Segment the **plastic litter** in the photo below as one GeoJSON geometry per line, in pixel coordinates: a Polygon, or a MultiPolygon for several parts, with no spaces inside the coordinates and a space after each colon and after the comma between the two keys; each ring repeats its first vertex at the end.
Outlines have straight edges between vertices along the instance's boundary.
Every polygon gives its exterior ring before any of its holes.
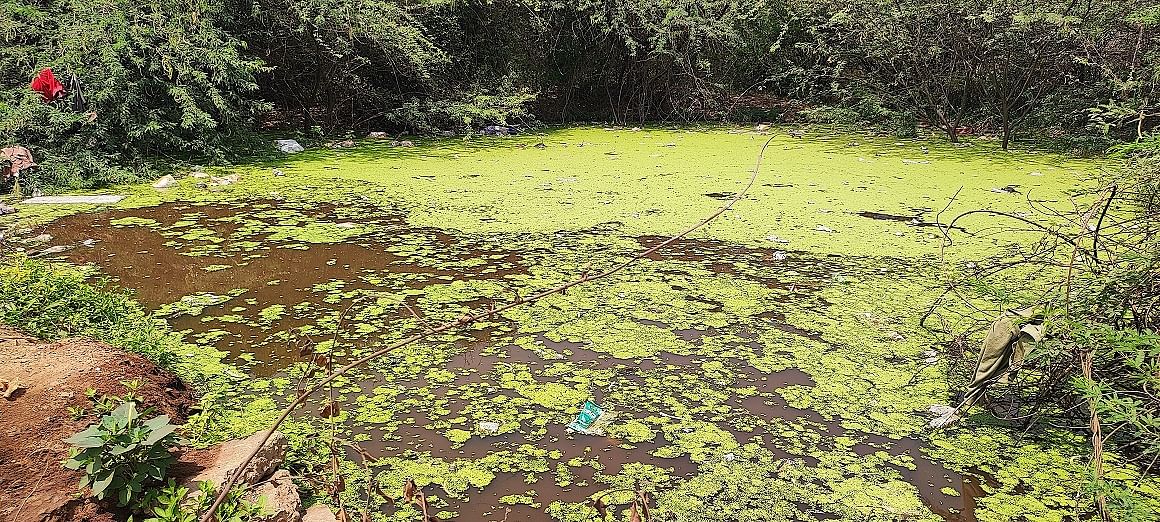
{"type": "Polygon", "coordinates": [[[478,426],[479,432],[485,435],[493,435],[498,434],[501,425],[497,422],[491,421],[479,421],[478,426]]]}
{"type": "Polygon", "coordinates": [[[576,417],[571,423],[567,425],[567,430],[587,435],[604,435],[606,426],[610,423],[614,416],[611,412],[606,411],[603,407],[588,399],[581,407],[579,412],[576,417]]]}

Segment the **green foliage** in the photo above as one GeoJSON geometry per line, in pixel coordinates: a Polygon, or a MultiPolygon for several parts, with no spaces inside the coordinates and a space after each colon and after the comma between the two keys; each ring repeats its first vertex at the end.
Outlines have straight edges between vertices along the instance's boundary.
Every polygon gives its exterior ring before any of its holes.
{"type": "Polygon", "coordinates": [[[147,167],[146,160],[159,155],[188,158],[220,155],[239,130],[248,128],[253,115],[265,106],[250,95],[257,87],[255,75],[263,70],[258,60],[243,55],[244,43],[222,30],[221,22],[228,12],[221,4],[194,0],[163,0],[147,3],[118,0],[55,0],[48,3],[19,0],[5,3],[0,14],[0,141],[29,144],[44,161],[31,183],[78,187],[125,181],[147,167]],[[88,107],[73,107],[65,100],[46,104],[27,87],[32,77],[42,67],[52,67],[63,83],[74,73],[82,85],[88,107]]]}
{"type": "Polygon", "coordinates": [[[413,99],[406,102],[398,109],[392,113],[391,119],[399,125],[423,133],[430,133],[445,129],[469,130],[488,125],[509,125],[535,120],[528,110],[528,105],[536,96],[526,89],[517,89],[509,85],[496,91],[482,89],[464,93],[451,100],[427,100],[413,99]]]}
{"type": "MultiPolygon", "coordinates": [[[[171,478],[167,485],[159,490],[151,492],[149,497],[142,504],[145,517],[142,522],[196,522],[206,512],[219,492],[209,480],[198,483],[199,494],[191,496],[189,488],[177,485],[171,478]]],[[[215,512],[215,520],[222,522],[244,522],[255,519],[262,514],[261,504],[250,502],[244,498],[246,490],[244,486],[239,485],[230,490],[224,501],[215,512]]]]}
{"type": "MultiPolygon", "coordinates": [[[[1160,457],[1160,400],[1154,391],[1160,386],[1160,315],[1155,305],[1160,299],[1160,223],[1156,219],[1160,189],[1160,148],[1152,138],[1140,142],[1115,148],[1115,153],[1124,159],[1124,167],[1108,176],[1106,188],[1088,195],[1086,204],[1067,216],[1045,214],[1032,216],[1047,231],[1043,239],[978,262],[958,285],[970,289],[971,299],[985,307],[1011,309],[1034,305],[1045,310],[1046,340],[1036,344],[1012,385],[990,387],[992,413],[1029,424],[1043,418],[1056,425],[1089,426],[1093,410],[1100,424],[1100,461],[1132,464],[1138,472],[1146,473],[1160,457]]],[[[1143,495],[1133,487],[1134,476],[1093,475],[1086,486],[1092,493],[1101,495],[1117,520],[1144,520],[1137,515],[1148,511],[1143,495]]]]}
{"type": "Polygon", "coordinates": [[[143,421],[141,417],[149,414],[149,409],[138,413],[135,402],[126,401],[95,424],[65,440],[73,447],[64,466],[69,469],[82,471],[84,475],[80,484],[81,488],[91,487],[93,495],[98,499],[115,498],[119,506],[127,506],[140,499],[146,488],[162,481],[169,466],[175,460],[168,449],[176,440],[175,430],[177,426],[170,424],[168,416],[162,415],[143,421]]]}
{"type": "Polygon", "coordinates": [[[418,18],[424,3],[411,7],[390,1],[320,0],[242,0],[237,2],[234,18],[227,23],[231,31],[247,42],[249,49],[272,69],[264,77],[262,96],[272,101],[280,116],[299,119],[304,129],[318,125],[332,132],[342,125],[356,125],[368,119],[382,118],[393,107],[399,107],[405,94],[428,93],[434,86],[433,79],[449,60],[418,18]]]}
{"type": "Polygon", "coordinates": [[[1157,122],[1154,107],[1160,64],[1159,12],[1144,0],[1053,3],[1045,1],[901,0],[690,0],[681,2],[513,0],[505,2],[425,0],[410,2],[335,0],[161,0],[145,4],[121,0],[17,0],[0,6],[0,140],[28,144],[41,161],[23,187],[84,188],[129,181],[175,161],[220,160],[255,144],[255,124],[338,136],[375,129],[418,132],[465,131],[485,125],[598,119],[615,121],[794,118],[800,107],[808,120],[849,125],[882,125],[900,136],[913,136],[920,122],[945,131],[953,142],[963,130],[1002,134],[1005,146],[1024,127],[1036,130],[1035,138],[1085,137],[1100,133],[1114,139],[1141,138],[1157,122]],[[53,67],[64,80],[74,72],[85,87],[89,107],[77,110],[64,101],[44,104],[27,84],[41,67],[53,67]]]}
{"type": "Polygon", "coordinates": [[[175,363],[174,347],[180,342],[178,338],[159,325],[124,291],[109,289],[103,282],[87,282],[84,272],[76,268],[56,265],[15,255],[0,263],[0,322],[18,326],[30,334],[49,340],[71,336],[89,336],[134,353],[138,353],[165,367],[175,363]]]}

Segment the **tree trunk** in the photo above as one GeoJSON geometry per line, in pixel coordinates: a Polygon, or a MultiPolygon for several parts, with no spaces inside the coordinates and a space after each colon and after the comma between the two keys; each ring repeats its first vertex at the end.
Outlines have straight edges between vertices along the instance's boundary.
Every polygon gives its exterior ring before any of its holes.
{"type": "Polygon", "coordinates": [[[945,112],[937,108],[933,111],[937,118],[938,122],[942,127],[946,133],[950,142],[953,143],[959,143],[958,131],[957,126],[957,122],[950,119],[945,112]]]}
{"type": "Polygon", "coordinates": [[[956,144],[960,142],[958,133],[958,129],[956,125],[952,123],[948,122],[943,125],[947,134],[949,141],[956,144]]]}
{"type": "Polygon", "coordinates": [[[1002,122],[1002,148],[1004,151],[1008,150],[1011,139],[1010,107],[1005,105],[1003,108],[1001,116],[1002,122]]]}

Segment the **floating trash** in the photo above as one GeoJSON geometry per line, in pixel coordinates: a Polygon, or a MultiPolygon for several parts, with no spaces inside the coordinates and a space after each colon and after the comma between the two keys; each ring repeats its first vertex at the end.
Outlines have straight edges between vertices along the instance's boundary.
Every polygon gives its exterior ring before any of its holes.
{"type": "Polygon", "coordinates": [[[492,421],[480,421],[478,425],[479,432],[485,435],[495,435],[499,433],[500,427],[500,423],[492,421]]]}
{"type": "Polygon", "coordinates": [[[610,423],[614,416],[611,412],[607,412],[603,407],[590,400],[584,403],[576,417],[567,427],[568,430],[588,435],[604,435],[606,426],[610,423]]]}

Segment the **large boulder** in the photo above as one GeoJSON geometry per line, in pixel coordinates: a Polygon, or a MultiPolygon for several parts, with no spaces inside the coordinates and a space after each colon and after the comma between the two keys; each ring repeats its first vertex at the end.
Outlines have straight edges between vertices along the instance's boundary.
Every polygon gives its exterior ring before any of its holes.
{"type": "Polygon", "coordinates": [[[287,438],[279,432],[274,432],[268,441],[263,445],[249,465],[244,470],[240,469],[243,462],[253,449],[259,445],[264,432],[259,432],[244,439],[237,439],[222,443],[213,458],[198,462],[204,468],[183,482],[194,489],[197,483],[208,480],[219,486],[230,476],[239,473],[239,483],[256,484],[272,474],[282,463],[288,447],[287,438]]]}

